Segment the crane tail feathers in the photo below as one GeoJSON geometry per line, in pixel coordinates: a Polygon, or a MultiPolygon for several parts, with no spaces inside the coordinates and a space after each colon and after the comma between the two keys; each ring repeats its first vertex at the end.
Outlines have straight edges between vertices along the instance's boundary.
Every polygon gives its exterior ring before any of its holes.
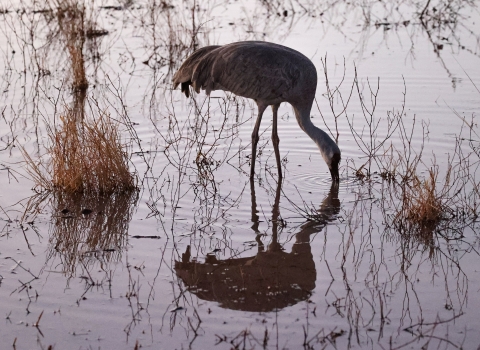
{"type": "MultiPolygon", "coordinates": [[[[173,78],[173,89],[177,88],[181,83],[181,90],[188,98],[190,95],[190,91],[189,87],[191,84],[195,92],[199,93],[202,88],[205,89],[206,85],[205,72],[202,74],[200,69],[206,66],[204,59],[212,51],[220,47],[221,46],[208,46],[199,49],[189,56],[175,74],[173,78]]],[[[208,91],[212,91],[211,87],[208,91]]],[[[213,82],[211,82],[212,87],[213,82]]]]}
{"type": "MultiPolygon", "coordinates": [[[[190,91],[189,87],[191,83],[190,81],[186,82],[181,83],[181,92],[185,94],[188,99],[190,96],[190,91]]],[[[179,85],[177,84],[176,84],[177,86],[179,85]]]]}

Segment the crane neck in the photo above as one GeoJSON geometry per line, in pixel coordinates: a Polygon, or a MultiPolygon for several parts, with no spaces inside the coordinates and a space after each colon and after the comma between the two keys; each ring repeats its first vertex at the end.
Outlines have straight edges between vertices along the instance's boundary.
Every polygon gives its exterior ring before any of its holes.
{"type": "Polygon", "coordinates": [[[310,114],[311,110],[311,105],[307,108],[300,108],[294,107],[294,111],[296,116],[297,121],[300,127],[317,145],[326,163],[329,165],[333,156],[336,154],[340,155],[340,150],[335,141],[325,132],[316,126],[312,123],[310,114]]]}

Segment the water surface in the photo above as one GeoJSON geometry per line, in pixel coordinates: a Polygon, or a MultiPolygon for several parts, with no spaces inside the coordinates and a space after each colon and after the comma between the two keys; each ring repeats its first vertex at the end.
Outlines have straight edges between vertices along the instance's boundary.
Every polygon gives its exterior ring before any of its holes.
{"type": "MultiPolygon", "coordinates": [[[[474,2],[432,3],[420,19],[425,3],[370,2],[346,3],[244,1],[88,3],[87,19],[109,34],[88,37],[83,48],[89,87],[84,101],[73,93],[68,46],[59,31],[55,9],[36,2],[3,1],[0,5],[2,74],[0,112],[0,309],[6,320],[0,331],[3,345],[21,349],[46,348],[111,349],[136,348],[269,348],[475,348],[480,345],[477,291],[480,287],[477,224],[475,217],[442,224],[424,235],[407,234],[388,224],[399,208],[394,185],[372,173],[383,170],[371,165],[372,178],[360,180],[354,172],[367,160],[352,131],[368,136],[360,96],[378,124],[374,137],[403,150],[404,139],[398,129],[389,136],[388,117],[400,112],[411,140],[412,151],[424,153],[417,172],[422,177],[435,161],[440,170],[437,182],[441,183],[461,137],[463,154],[472,154],[468,185],[462,190],[475,202],[477,140],[465,124],[476,120],[480,104],[479,14],[474,2]],[[271,110],[264,115],[255,180],[249,182],[250,138],[257,111],[253,102],[220,92],[187,98],[171,88],[171,74],[194,48],[209,44],[223,44],[239,40],[267,40],[294,48],[309,57],[317,68],[319,79],[312,117],[315,124],[325,129],[321,114],[335,135],[335,111],[342,159],[340,187],[331,186],[330,174],[314,143],[299,129],[290,105],[282,104],[279,113],[280,150],[284,166],[284,180],[279,185],[271,140],[271,110]],[[131,168],[139,178],[139,192],[97,199],[44,193],[27,174],[21,147],[35,159],[45,159],[50,140],[46,125],[56,124],[67,106],[85,105],[86,114],[96,111],[95,101],[117,119],[131,126],[122,128],[124,140],[130,144],[131,168]],[[329,105],[324,62],[332,91],[344,79],[339,89],[345,101],[353,93],[344,114],[339,94],[333,95],[333,112],[329,105]],[[370,92],[378,90],[374,106],[370,92]]],[[[456,202],[451,207],[469,209],[456,202]]]]}

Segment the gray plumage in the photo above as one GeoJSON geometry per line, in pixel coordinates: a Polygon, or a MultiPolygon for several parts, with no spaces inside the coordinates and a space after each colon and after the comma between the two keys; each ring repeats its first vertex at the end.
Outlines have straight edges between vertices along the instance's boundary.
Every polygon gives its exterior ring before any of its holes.
{"type": "Polygon", "coordinates": [[[280,156],[278,148],[279,142],[277,130],[277,112],[281,102],[288,102],[293,106],[298,124],[312,139],[317,145],[330,170],[333,181],[339,181],[338,167],[341,157],[340,151],[336,143],[323,131],[312,124],[310,114],[315,95],[317,82],[317,75],[315,67],[311,61],[301,53],[287,47],[273,43],[254,41],[244,41],[221,46],[207,46],[196,51],[186,59],[173,78],[174,88],[181,84],[181,89],[188,98],[190,84],[198,94],[202,88],[208,94],[214,90],[230,91],[239,96],[254,99],[258,107],[258,116],[252,135],[251,177],[253,178],[259,129],[264,111],[268,106],[272,106],[273,114],[273,126],[272,135],[279,176],[282,177],[280,156]]]}

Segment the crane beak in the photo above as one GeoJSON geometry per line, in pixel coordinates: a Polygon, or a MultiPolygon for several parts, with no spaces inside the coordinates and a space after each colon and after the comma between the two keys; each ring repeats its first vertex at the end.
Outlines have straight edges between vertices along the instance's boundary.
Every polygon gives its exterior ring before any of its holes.
{"type": "Polygon", "coordinates": [[[331,174],[332,180],[333,182],[338,183],[339,181],[339,172],[338,165],[334,165],[329,169],[331,174]]]}
{"type": "Polygon", "coordinates": [[[332,158],[329,168],[331,174],[332,180],[335,183],[339,183],[339,165],[341,158],[341,157],[340,153],[336,153],[332,158]]]}

